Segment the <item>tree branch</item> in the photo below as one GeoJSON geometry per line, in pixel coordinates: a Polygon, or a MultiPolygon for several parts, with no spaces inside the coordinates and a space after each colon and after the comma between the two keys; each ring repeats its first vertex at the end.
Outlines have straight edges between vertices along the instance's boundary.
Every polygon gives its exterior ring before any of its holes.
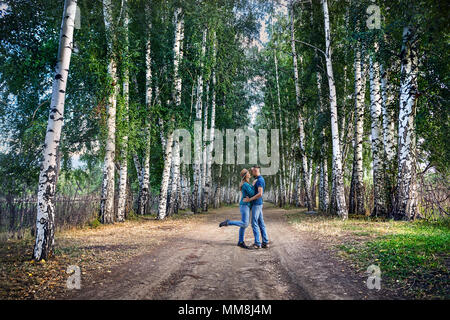
{"type": "Polygon", "coordinates": [[[310,47],[313,48],[321,53],[326,57],[326,53],[324,51],[313,45],[302,41],[300,40],[295,39],[295,41],[301,43],[310,47]]]}

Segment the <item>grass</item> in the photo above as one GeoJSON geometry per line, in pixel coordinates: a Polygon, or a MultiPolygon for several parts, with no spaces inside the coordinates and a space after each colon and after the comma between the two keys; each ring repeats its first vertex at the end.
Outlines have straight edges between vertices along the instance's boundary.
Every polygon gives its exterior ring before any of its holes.
{"type": "Polygon", "coordinates": [[[338,254],[342,255],[351,260],[360,271],[364,271],[369,265],[374,264],[380,267],[382,274],[382,281],[398,288],[405,296],[420,299],[450,299],[449,285],[450,281],[449,265],[450,247],[450,219],[429,222],[425,221],[418,221],[410,222],[375,219],[364,216],[354,216],[345,221],[335,217],[320,214],[310,215],[298,210],[294,212],[287,212],[287,218],[297,230],[308,231],[331,243],[339,250],[338,254]]]}

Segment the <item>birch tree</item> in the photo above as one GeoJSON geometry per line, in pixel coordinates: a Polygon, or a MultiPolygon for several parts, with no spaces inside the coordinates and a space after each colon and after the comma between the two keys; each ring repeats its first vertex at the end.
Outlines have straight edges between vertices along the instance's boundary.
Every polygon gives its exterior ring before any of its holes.
{"type": "MultiPolygon", "coordinates": [[[[175,36],[173,53],[174,57],[174,84],[173,97],[172,99],[175,105],[176,110],[178,110],[181,104],[181,97],[182,81],[179,70],[183,57],[184,22],[182,15],[182,9],[179,7],[175,9],[175,36]]],[[[180,177],[180,165],[179,142],[178,137],[174,137],[173,160],[172,185],[169,208],[169,213],[172,214],[177,212],[178,204],[179,181],[180,177]]]]}
{"type": "Polygon", "coordinates": [[[333,163],[332,173],[335,192],[336,206],[336,213],[345,220],[348,215],[345,199],[343,174],[342,169],[342,163],[341,150],[339,138],[337,103],[336,91],[335,86],[333,73],[332,60],[330,26],[327,0],[322,0],[323,11],[324,15],[325,39],[326,49],[325,53],[327,74],[328,78],[331,119],[331,131],[332,135],[333,163]]]}
{"type": "Polygon", "coordinates": [[[355,123],[354,128],[353,146],[354,150],[353,157],[353,166],[349,202],[349,213],[364,214],[364,202],[363,167],[363,137],[364,113],[365,85],[366,79],[362,61],[366,60],[361,58],[362,51],[359,43],[358,42],[355,52],[354,71],[355,69],[355,96],[354,100],[355,108],[355,114],[354,119],[355,123]]]}
{"type": "MultiPolygon", "coordinates": [[[[328,173],[328,164],[326,152],[325,132],[325,128],[322,128],[321,133],[321,137],[323,142],[320,151],[321,157],[320,161],[319,182],[319,209],[324,212],[327,212],[329,208],[329,196],[328,173]]],[[[324,114],[324,105],[322,97],[322,76],[320,71],[316,71],[316,77],[318,94],[319,102],[319,109],[322,114],[324,114]]],[[[317,59],[317,53],[316,55],[316,61],[317,59]]]]}
{"type": "Polygon", "coordinates": [[[152,60],[151,53],[152,55],[151,44],[151,18],[150,14],[151,10],[149,1],[145,5],[146,28],[145,73],[145,101],[147,116],[145,120],[145,131],[144,129],[145,138],[143,164],[140,175],[142,181],[138,199],[138,214],[143,215],[149,198],[149,190],[150,168],[151,136],[152,114],[151,105],[152,107],[152,96],[153,92],[152,85],[152,60]]]}
{"type": "Polygon", "coordinates": [[[398,179],[397,196],[393,214],[394,218],[398,220],[409,220],[414,218],[417,213],[416,163],[416,140],[415,127],[416,101],[418,89],[417,85],[418,63],[417,36],[414,28],[410,26],[405,26],[403,32],[403,42],[401,54],[401,75],[400,98],[398,130],[398,179]]]}
{"type": "MultiPolygon", "coordinates": [[[[273,112],[278,113],[278,122],[280,133],[280,156],[281,172],[278,174],[279,182],[280,199],[279,204],[281,208],[286,202],[286,193],[284,181],[284,171],[285,173],[284,166],[284,145],[283,140],[284,142],[282,115],[281,102],[281,98],[279,80],[278,60],[276,47],[274,47],[273,52],[275,71],[275,75],[277,95],[277,104],[278,110],[273,112]]],[[[272,35],[274,34],[273,27],[273,21],[271,25],[272,31],[272,35]]]]}
{"type": "MultiPolygon", "coordinates": [[[[165,149],[164,166],[160,191],[159,200],[158,214],[157,219],[161,220],[165,218],[167,214],[167,197],[170,175],[170,171],[172,163],[172,155],[174,135],[173,129],[172,127],[169,131],[165,149]]],[[[174,118],[172,118],[171,123],[174,124],[174,118]]]]}
{"type": "Polygon", "coordinates": [[[62,21],[60,31],[58,53],[53,82],[51,102],[43,153],[43,160],[39,177],[37,206],[36,227],[36,236],[33,254],[33,259],[39,261],[47,258],[52,255],[54,243],[54,235],[55,231],[54,220],[55,207],[54,200],[56,188],[57,172],[57,157],[63,123],[65,96],[73,44],[74,25],[76,12],[77,0],[65,0],[62,21]]]}
{"type": "Polygon", "coordinates": [[[392,212],[393,199],[392,196],[396,180],[396,156],[395,125],[393,84],[389,79],[389,71],[380,63],[382,101],[383,138],[385,161],[385,177],[386,191],[389,196],[386,197],[388,214],[392,212]]]}
{"type": "Polygon", "coordinates": [[[370,87],[371,109],[371,128],[372,148],[373,166],[372,164],[373,174],[374,209],[371,215],[378,216],[387,216],[386,199],[386,194],[384,170],[384,149],[382,129],[382,122],[381,105],[382,103],[380,77],[380,67],[376,55],[378,51],[378,43],[374,42],[374,53],[369,57],[370,65],[370,87]]]}
{"type": "Polygon", "coordinates": [[[107,133],[105,153],[103,168],[103,178],[101,194],[100,209],[100,219],[102,223],[114,223],[114,189],[115,181],[114,177],[115,169],[114,163],[115,153],[116,115],[117,93],[117,66],[113,51],[113,28],[112,5],[111,0],[103,0],[103,12],[107,43],[107,52],[109,61],[108,66],[108,74],[110,83],[111,91],[109,95],[107,109],[107,118],[106,123],[107,129],[107,133]]]}
{"type": "Polygon", "coordinates": [[[205,193],[206,186],[207,172],[206,173],[207,167],[207,151],[208,127],[208,115],[209,103],[208,99],[209,95],[209,79],[206,79],[207,84],[206,85],[206,102],[204,108],[203,134],[202,149],[202,154],[203,152],[202,158],[201,183],[201,203],[202,211],[207,211],[207,201],[205,193]]]}
{"type": "Polygon", "coordinates": [[[291,1],[290,8],[290,17],[291,39],[291,46],[293,61],[296,101],[298,112],[298,118],[299,140],[301,156],[301,167],[302,173],[301,175],[303,179],[303,185],[305,189],[305,203],[309,211],[313,210],[310,185],[311,185],[310,175],[308,167],[308,160],[306,156],[306,146],[304,126],[304,122],[302,114],[303,112],[300,100],[300,88],[298,70],[297,56],[295,44],[294,14],[294,3],[295,2],[291,1]]]}
{"type": "Polygon", "coordinates": [[[125,132],[121,142],[121,153],[120,162],[118,194],[117,217],[117,221],[122,222],[125,220],[125,211],[127,195],[127,184],[128,162],[128,126],[129,118],[128,114],[129,110],[129,42],[128,30],[129,18],[127,0],[123,0],[122,5],[125,36],[124,64],[123,85],[123,90],[124,106],[122,122],[125,124],[125,132]]]}
{"type": "MultiPolygon", "coordinates": [[[[197,94],[195,108],[195,121],[202,121],[202,113],[203,81],[203,73],[204,59],[206,52],[206,44],[207,28],[205,27],[202,34],[202,42],[200,58],[200,69],[199,74],[197,80],[197,94]]],[[[199,192],[201,189],[201,165],[203,160],[201,154],[201,143],[194,143],[194,155],[198,155],[194,160],[194,174],[193,176],[194,180],[194,184],[192,200],[192,211],[196,214],[199,206],[199,192]]],[[[201,137],[201,131],[200,134],[201,137]]]]}
{"type": "Polygon", "coordinates": [[[206,178],[205,187],[205,211],[207,211],[210,200],[211,189],[212,177],[212,155],[214,142],[215,130],[216,99],[216,70],[215,72],[216,64],[216,57],[217,53],[216,42],[216,33],[214,30],[212,36],[213,37],[212,60],[212,77],[211,100],[211,108],[210,133],[208,145],[207,158],[206,178]]]}

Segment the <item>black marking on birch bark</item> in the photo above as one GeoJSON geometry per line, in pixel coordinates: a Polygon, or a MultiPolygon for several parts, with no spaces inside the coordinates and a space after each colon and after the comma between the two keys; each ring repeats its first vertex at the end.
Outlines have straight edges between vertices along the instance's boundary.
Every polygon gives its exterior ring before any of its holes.
{"type": "Polygon", "coordinates": [[[55,74],[55,79],[58,80],[58,79],[62,79],[62,75],[61,74],[57,74],[56,76],[55,74]]]}
{"type": "Polygon", "coordinates": [[[60,93],[65,93],[65,90],[59,90],[60,93]]]}
{"type": "Polygon", "coordinates": [[[51,112],[55,112],[56,114],[56,112],[60,114],[61,115],[63,114],[55,107],[54,106],[51,110],[51,112]]]}

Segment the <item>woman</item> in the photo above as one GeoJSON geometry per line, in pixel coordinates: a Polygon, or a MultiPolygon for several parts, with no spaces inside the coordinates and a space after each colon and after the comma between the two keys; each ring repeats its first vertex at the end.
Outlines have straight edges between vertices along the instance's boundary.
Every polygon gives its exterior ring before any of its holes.
{"type": "Polygon", "coordinates": [[[240,174],[241,178],[240,187],[241,192],[242,190],[242,196],[240,202],[240,211],[242,219],[241,221],[231,221],[227,219],[219,224],[219,227],[221,227],[230,225],[234,225],[240,227],[239,232],[239,239],[238,246],[246,249],[250,249],[244,242],[244,238],[245,230],[248,226],[249,222],[249,218],[251,207],[251,202],[245,202],[242,200],[246,197],[252,198],[255,195],[254,188],[249,182],[251,176],[249,171],[247,169],[243,169],[240,174]]]}

